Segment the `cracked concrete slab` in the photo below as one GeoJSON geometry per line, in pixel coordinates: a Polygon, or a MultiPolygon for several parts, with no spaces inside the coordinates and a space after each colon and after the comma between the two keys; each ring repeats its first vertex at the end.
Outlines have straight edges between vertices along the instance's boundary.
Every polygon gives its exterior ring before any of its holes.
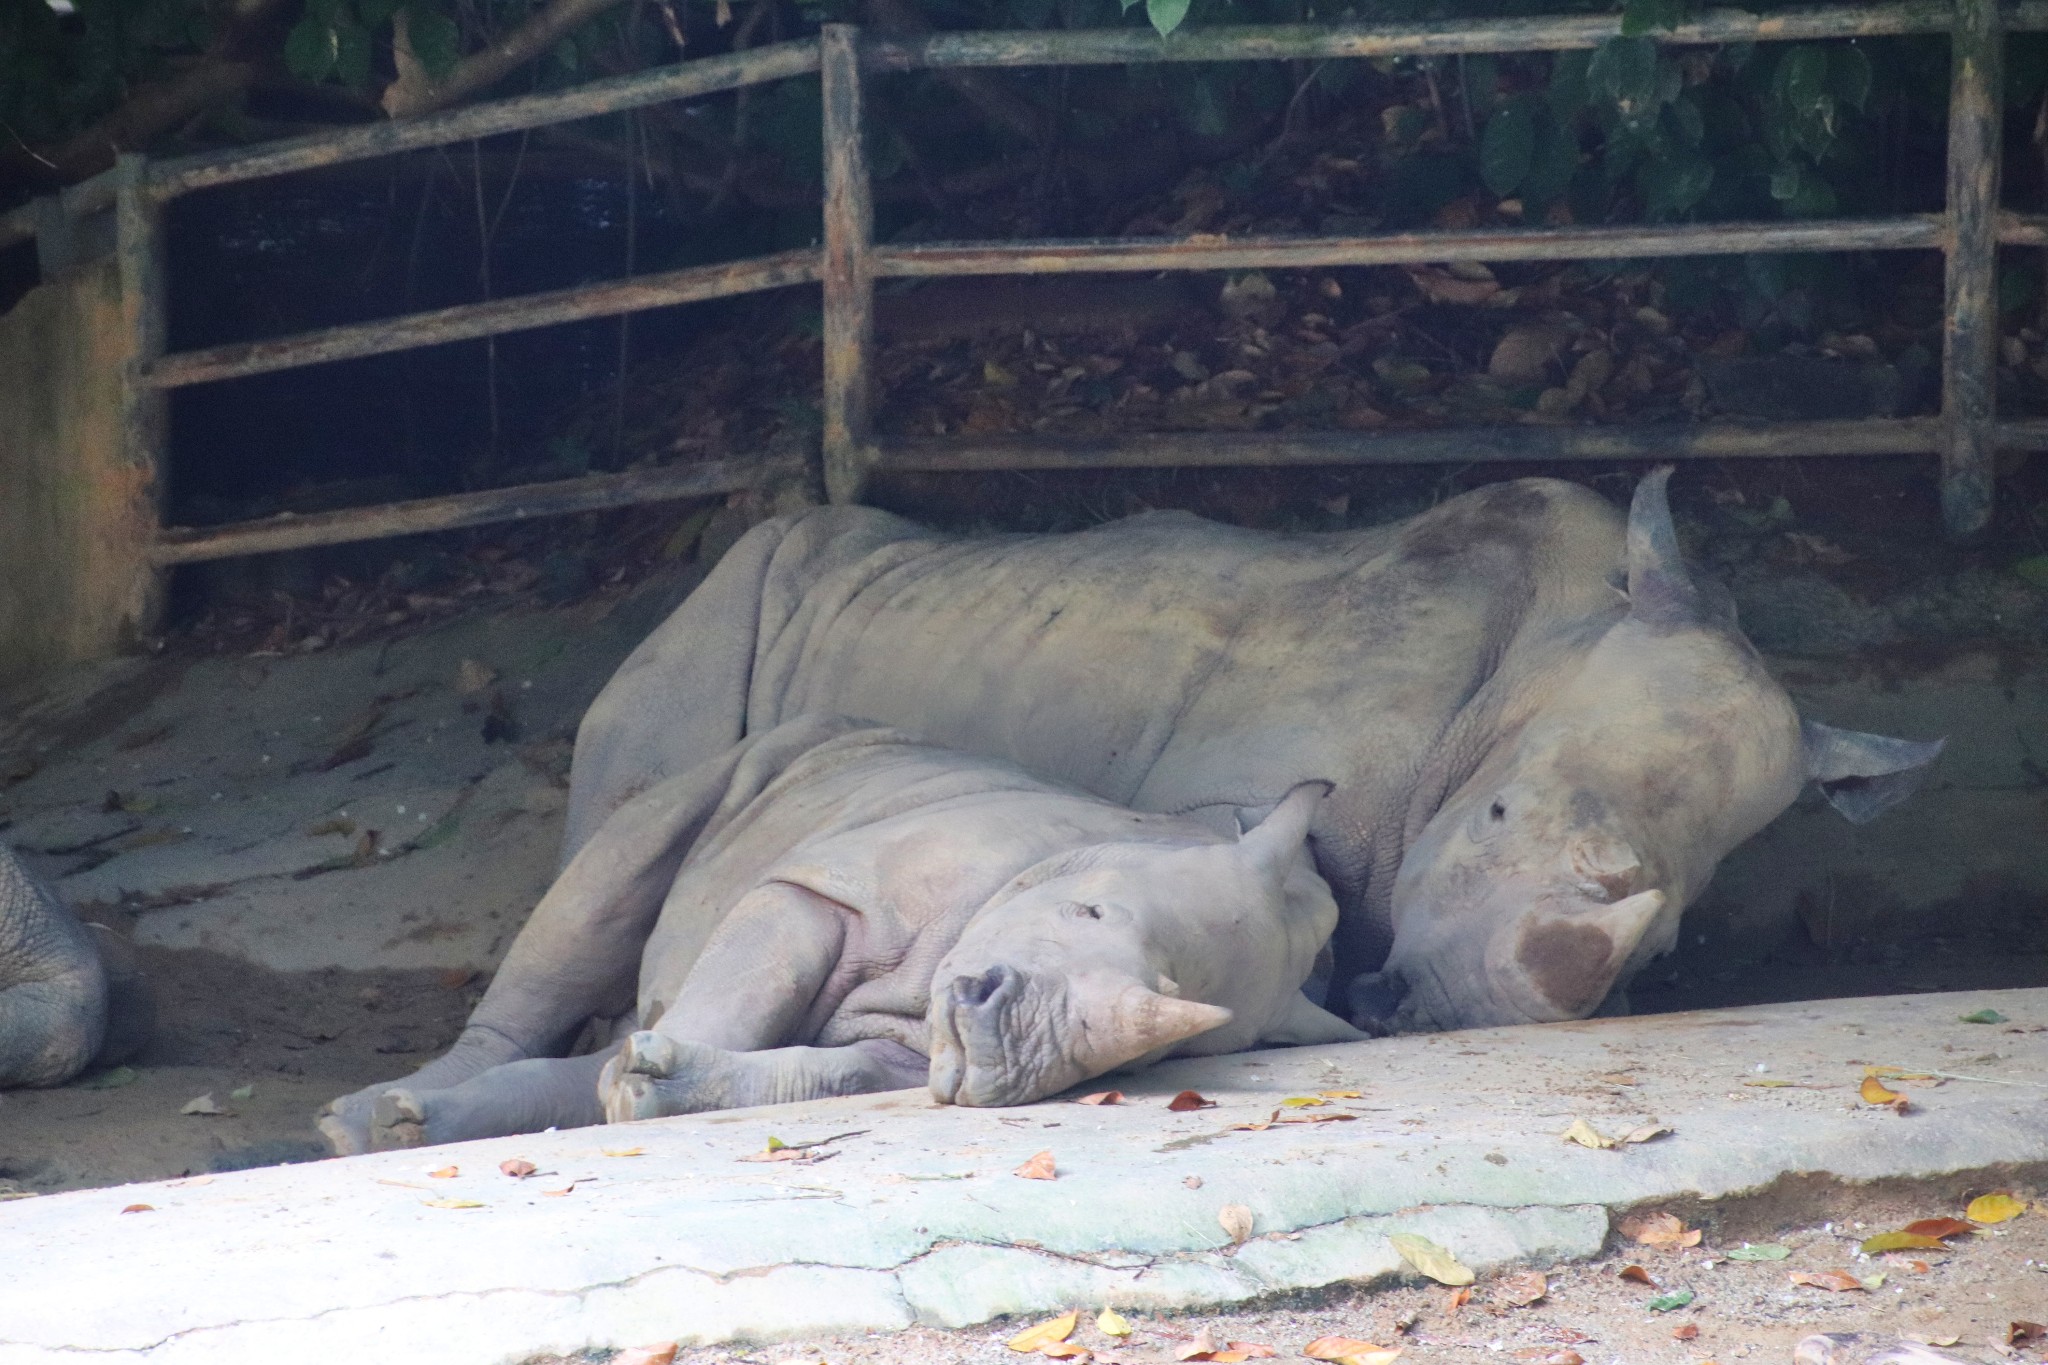
{"type": "Polygon", "coordinates": [[[2032,1180],[2048,1170],[2048,989],[1831,1001],[1416,1037],[1174,1063],[1124,1081],[1125,1103],[1107,1108],[1054,1102],[1013,1110],[952,1110],[911,1091],[539,1135],[31,1199],[0,1205],[0,1365],[92,1358],[170,1363],[375,1358],[497,1365],[540,1354],[670,1339],[697,1344],[832,1335],[1103,1304],[1154,1310],[1220,1305],[1281,1291],[1404,1275],[1387,1234],[1419,1231],[1478,1269],[1589,1257],[1603,1245],[1613,1210],[1680,1197],[1726,1198],[1805,1172],[1856,1182],[1986,1171],[2032,1180]],[[1858,1099],[1866,1066],[1893,1066],[1934,1078],[1902,1082],[1914,1105],[1903,1117],[1858,1099]],[[1559,1138],[1580,1117],[1610,1136],[1653,1122],[1673,1132],[1644,1144],[1592,1151],[1559,1138]],[[748,1162],[773,1136],[791,1144],[827,1139],[813,1161],[748,1162]],[[1233,1246],[1217,1213],[1233,1202],[1253,1210],[1252,1239],[1233,1246]],[[1011,1172],[1039,1150],[1055,1154],[1059,1178],[1027,1181],[1011,1172]],[[1167,1098],[1197,1088],[1216,1107],[1174,1114],[1167,1098]],[[525,1181],[502,1176],[497,1163],[516,1156],[540,1167],[525,1181]],[[1989,1008],[2006,1021],[1968,1024],[1960,1016],[1989,1008]]]}

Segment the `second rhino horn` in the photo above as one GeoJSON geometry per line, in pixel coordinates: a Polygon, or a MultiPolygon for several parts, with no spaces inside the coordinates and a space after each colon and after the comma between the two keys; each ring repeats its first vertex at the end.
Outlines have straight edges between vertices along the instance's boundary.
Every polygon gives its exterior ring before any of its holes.
{"type": "Polygon", "coordinates": [[[1655,468],[1638,483],[1630,508],[1626,536],[1627,587],[1631,616],[1650,626],[1676,627],[1697,620],[1700,614],[1698,593],[1685,565],[1669,507],[1667,487],[1673,466],[1665,465],[1655,468]]]}

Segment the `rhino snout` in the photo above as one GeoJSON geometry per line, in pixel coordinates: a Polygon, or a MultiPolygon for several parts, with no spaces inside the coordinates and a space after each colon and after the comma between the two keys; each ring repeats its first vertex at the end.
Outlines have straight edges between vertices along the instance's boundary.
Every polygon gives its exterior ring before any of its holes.
{"type": "Polygon", "coordinates": [[[934,1097],[945,1103],[972,1105],[997,1105],[1010,1102],[1003,1081],[1013,1069],[1006,1045],[1007,1017],[1027,987],[1023,974],[1011,966],[996,963],[977,975],[957,975],[940,991],[931,1011],[929,1084],[934,1097]]]}
{"type": "Polygon", "coordinates": [[[1353,980],[1348,990],[1348,1002],[1354,1026],[1376,1036],[1385,1036],[1395,1031],[1396,1021],[1401,1006],[1409,992],[1409,982],[1396,968],[1362,975],[1353,980]]]}

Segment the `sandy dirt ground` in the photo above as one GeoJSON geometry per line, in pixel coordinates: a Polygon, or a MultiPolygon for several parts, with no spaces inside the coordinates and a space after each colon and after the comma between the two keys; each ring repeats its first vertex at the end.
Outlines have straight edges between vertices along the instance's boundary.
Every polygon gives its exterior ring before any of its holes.
{"type": "MultiPolygon", "coordinates": [[[[1857,1246],[1868,1236],[1922,1218],[1957,1214],[1981,1187],[1850,1188],[1821,1179],[1716,1206],[1668,1209],[1705,1235],[1695,1249],[1662,1250],[1636,1245],[1617,1232],[1602,1260],[1548,1269],[1540,1300],[1522,1305],[1532,1285],[1524,1275],[1489,1277],[1459,1306],[1453,1290],[1435,1285],[1333,1290],[1211,1315],[1132,1316],[1130,1337],[1110,1338],[1095,1327],[1099,1305],[1081,1305],[1072,1341],[1099,1361],[1172,1365],[1206,1336],[1219,1348],[1269,1347],[1278,1359],[1302,1360],[1301,1347],[1323,1336],[1344,1336],[1400,1351],[1402,1365],[1492,1361],[1531,1365],[1700,1365],[1706,1362],[1791,1362],[1797,1342],[1812,1333],[1862,1333],[1888,1343],[1901,1337],[1931,1343],[1956,1360],[1980,1363],[2048,1360],[2048,1332],[2031,1337],[2013,1324],[2048,1321],[2048,1209],[1956,1239],[1950,1249],[1860,1257],[1857,1246]],[[1845,1270],[1874,1287],[1836,1291],[1793,1284],[1791,1273],[1845,1270]],[[1726,1253],[1747,1244],[1785,1247],[1783,1260],[1731,1261],[1726,1253]],[[1652,1301],[1690,1291],[1683,1307],[1654,1312],[1652,1301]],[[1621,1278],[1629,1267],[1640,1267],[1655,1284],[1621,1278]]],[[[954,1331],[927,1329],[852,1339],[679,1351],[676,1365],[990,1365],[1050,1358],[1014,1352],[1004,1344],[1032,1320],[954,1331]]],[[[626,1365],[632,1355],[622,1352],[580,1358],[626,1365]]]]}

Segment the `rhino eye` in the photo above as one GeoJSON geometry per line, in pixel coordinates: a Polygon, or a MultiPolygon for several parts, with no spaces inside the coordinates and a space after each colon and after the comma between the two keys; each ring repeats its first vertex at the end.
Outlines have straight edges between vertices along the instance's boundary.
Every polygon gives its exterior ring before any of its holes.
{"type": "Polygon", "coordinates": [[[1097,920],[1102,919],[1102,912],[1100,906],[1075,903],[1067,906],[1066,911],[1070,918],[1097,920]]]}
{"type": "Polygon", "coordinates": [[[1491,805],[1489,811],[1490,819],[1496,822],[1504,821],[1506,814],[1506,808],[1503,802],[1496,800],[1491,805]]]}

